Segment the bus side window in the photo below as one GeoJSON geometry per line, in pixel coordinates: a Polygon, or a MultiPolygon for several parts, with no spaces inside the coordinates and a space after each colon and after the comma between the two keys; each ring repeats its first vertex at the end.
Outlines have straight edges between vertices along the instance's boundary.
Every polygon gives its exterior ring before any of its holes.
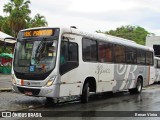
{"type": "Polygon", "coordinates": [[[60,64],[64,64],[67,60],[68,62],[68,42],[64,41],[61,43],[61,49],[60,60],[60,64]]]}
{"type": "Polygon", "coordinates": [[[62,41],[61,46],[60,62],[60,74],[62,75],[71,70],[77,67],[78,67],[78,45],[77,43],[62,41]]]}
{"type": "Polygon", "coordinates": [[[113,62],[112,57],[112,44],[110,43],[103,42],[99,42],[98,46],[99,52],[99,61],[102,62],[113,62]]]}
{"type": "Polygon", "coordinates": [[[160,68],[160,60],[158,60],[158,61],[157,65],[158,63],[157,68],[160,68]]]}
{"type": "Polygon", "coordinates": [[[75,43],[70,43],[69,46],[69,61],[76,61],[74,62],[78,61],[78,45],[75,43]]]}
{"type": "Polygon", "coordinates": [[[146,57],[146,52],[142,50],[139,50],[138,48],[137,53],[137,64],[145,65],[146,61],[145,63],[146,59],[145,61],[146,58],[145,55],[146,57]]]}

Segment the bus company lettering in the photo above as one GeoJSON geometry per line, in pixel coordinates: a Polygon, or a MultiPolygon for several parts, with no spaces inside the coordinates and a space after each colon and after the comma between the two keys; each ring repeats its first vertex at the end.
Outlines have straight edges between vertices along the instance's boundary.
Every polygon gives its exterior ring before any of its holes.
{"type": "Polygon", "coordinates": [[[121,76],[124,75],[124,79],[128,80],[127,79],[129,78],[130,75],[132,79],[135,79],[135,75],[134,72],[136,71],[137,67],[138,66],[131,67],[131,65],[117,65],[117,74],[121,76]]]}
{"type": "Polygon", "coordinates": [[[131,87],[135,85],[133,84],[136,82],[132,81],[136,79],[136,74],[138,74],[137,71],[138,73],[137,69],[138,69],[136,64],[135,66],[129,65],[115,65],[115,66],[114,70],[115,68],[114,75],[114,80],[115,80],[117,81],[115,86],[113,87],[113,91],[116,91],[121,89],[125,89],[126,85],[127,86],[131,87]],[[126,81],[125,83],[123,82],[126,81]]]}
{"type": "Polygon", "coordinates": [[[97,71],[96,69],[95,73],[100,75],[101,74],[106,73],[110,73],[111,72],[110,68],[105,68],[101,65],[98,65],[97,67],[97,71]]]}

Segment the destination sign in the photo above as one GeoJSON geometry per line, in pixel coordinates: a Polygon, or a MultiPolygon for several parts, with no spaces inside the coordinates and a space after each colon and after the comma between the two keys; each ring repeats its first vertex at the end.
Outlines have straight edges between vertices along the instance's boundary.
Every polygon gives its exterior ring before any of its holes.
{"type": "Polygon", "coordinates": [[[32,30],[26,31],[23,33],[23,37],[35,37],[48,36],[52,36],[54,34],[54,30],[52,29],[39,29],[37,30],[32,30]]]}

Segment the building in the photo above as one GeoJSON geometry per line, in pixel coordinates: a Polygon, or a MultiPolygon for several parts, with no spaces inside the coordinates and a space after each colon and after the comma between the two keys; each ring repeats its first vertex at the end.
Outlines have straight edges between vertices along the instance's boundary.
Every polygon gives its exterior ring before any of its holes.
{"type": "Polygon", "coordinates": [[[150,35],[149,34],[146,38],[146,46],[152,47],[153,48],[155,52],[155,56],[160,57],[160,36],[150,35]]]}

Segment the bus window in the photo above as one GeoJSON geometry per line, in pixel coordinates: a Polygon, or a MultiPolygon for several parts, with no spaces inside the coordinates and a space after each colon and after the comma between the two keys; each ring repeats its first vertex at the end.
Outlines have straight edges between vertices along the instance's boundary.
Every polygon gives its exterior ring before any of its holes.
{"type": "Polygon", "coordinates": [[[114,48],[115,60],[116,63],[124,63],[125,61],[125,47],[120,45],[114,45],[114,48]]]}
{"type": "Polygon", "coordinates": [[[153,45],[155,56],[160,57],[160,45],[153,45]]]}
{"type": "Polygon", "coordinates": [[[68,42],[64,41],[61,43],[61,49],[60,60],[60,64],[64,64],[67,60],[68,62],[68,42]]]}
{"type": "Polygon", "coordinates": [[[145,63],[145,53],[146,55],[145,51],[141,50],[137,50],[137,63],[140,64],[144,65],[145,63]]]}
{"type": "Polygon", "coordinates": [[[153,65],[153,53],[151,52],[146,52],[146,64],[149,65],[153,65]]]}
{"type": "Polygon", "coordinates": [[[154,67],[157,68],[158,68],[158,60],[154,59],[154,67]]]}
{"type": "Polygon", "coordinates": [[[78,61],[78,45],[75,43],[69,42],[63,41],[61,45],[61,51],[60,60],[61,62],[59,63],[63,64],[68,61],[78,61]],[[69,45],[67,44],[69,43],[69,45]]]}
{"type": "Polygon", "coordinates": [[[126,63],[132,64],[136,64],[136,49],[130,47],[126,47],[126,63]]]}
{"type": "Polygon", "coordinates": [[[158,64],[157,67],[160,68],[160,60],[158,60],[158,64]]]}
{"type": "Polygon", "coordinates": [[[82,43],[83,45],[83,60],[86,61],[97,61],[98,60],[98,56],[97,53],[98,55],[97,50],[97,41],[84,38],[82,43]]]}
{"type": "Polygon", "coordinates": [[[75,43],[71,43],[70,41],[69,46],[69,61],[78,61],[78,45],[75,43]]]}
{"type": "Polygon", "coordinates": [[[78,44],[76,43],[74,43],[66,41],[62,41],[61,46],[60,62],[60,73],[61,75],[77,67],[78,67],[78,44]]]}
{"type": "Polygon", "coordinates": [[[112,44],[109,43],[99,42],[98,48],[99,50],[99,61],[102,62],[112,62],[112,44]]]}

